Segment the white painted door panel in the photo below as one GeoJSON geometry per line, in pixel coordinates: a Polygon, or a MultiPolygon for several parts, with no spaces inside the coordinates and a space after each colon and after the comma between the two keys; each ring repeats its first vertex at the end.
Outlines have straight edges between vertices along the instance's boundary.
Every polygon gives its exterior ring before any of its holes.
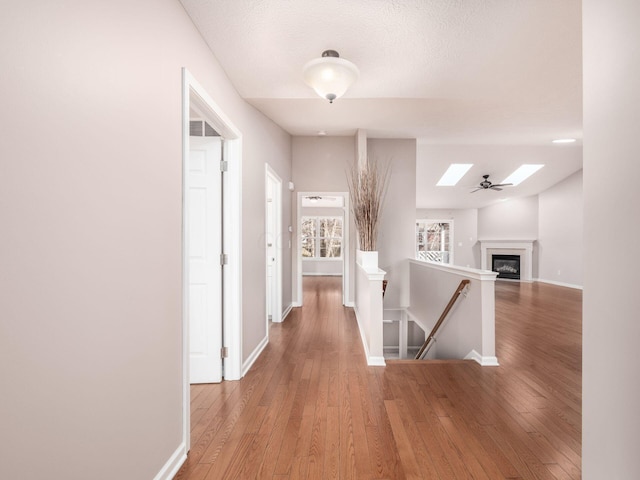
{"type": "Polygon", "coordinates": [[[282,322],[282,249],[280,232],[282,216],[281,190],[282,186],[281,181],[271,169],[266,164],[266,181],[265,185],[266,191],[265,233],[266,243],[266,306],[267,318],[275,322],[282,322]]]}
{"type": "Polygon", "coordinates": [[[189,293],[188,298],[190,353],[190,383],[216,383],[222,380],[222,360],[220,354],[222,343],[222,272],[220,262],[220,255],[222,251],[221,184],[220,162],[221,158],[221,140],[217,137],[190,137],[190,151],[186,183],[187,187],[187,243],[189,263],[189,293]]]}
{"type": "MultiPolygon", "coordinates": [[[[268,319],[275,320],[274,303],[273,299],[274,293],[274,273],[275,251],[275,236],[273,228],[273,200],[271,197],[267,199],[267,214],[266,223],[267,227],[266,236],[266,250],[267,286],[266,299],[267,305],[266,310],[268,319]]],[[[271,189],[270,182],[267,182],[268,188],[271,189]]],[[[267,195],[271,196],[271,192],[269,191],[267,195]]]]}

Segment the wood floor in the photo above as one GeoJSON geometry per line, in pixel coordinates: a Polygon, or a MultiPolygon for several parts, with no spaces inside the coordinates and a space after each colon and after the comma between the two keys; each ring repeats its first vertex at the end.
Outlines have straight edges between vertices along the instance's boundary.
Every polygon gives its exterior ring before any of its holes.
{"type": "Polygon", "coordinates": [[[357,325],[352,311],[341,306],[340,278],[305,277],[303,308],[294,310],[284,323],[271,325],[269,345],[242,381],[192,386],[192,444],[188,459],[176,479],[435,479],[581,479],[581,291],[549,285],[499,282],[496,286],[496,322],[498,367],[481,367],[473,361],[391,362],[385,367],[367,367],[364,358],[357,325]]]}

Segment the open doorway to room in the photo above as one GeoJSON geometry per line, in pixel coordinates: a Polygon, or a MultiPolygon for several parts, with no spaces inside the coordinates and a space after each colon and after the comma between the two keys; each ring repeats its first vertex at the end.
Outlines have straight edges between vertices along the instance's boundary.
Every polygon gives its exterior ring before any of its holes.
{"type": "Polygon", "coordinates": [[[241,220],[240,197],[241,163],[241,135],[203,88],[187,70],[183,69],[182,97],[183,101],[183,151],[182,155],[183,201],[183,318],[182,339],[183,361],[182,383],[183,391],[183,442],[185,456],[190,447],[191,383],[205,383],[239,379],[241,375],[241,220]]]}
{"type": "Polygon", "coordinates": [[[348,192],[298,192],[297,223],[298,229],[297,256],[297,288],[299,304],[302,305],[303,277],[330,276],[341,277],[343,305],[349,305],[350,277],[350,257],[348,192]]]}

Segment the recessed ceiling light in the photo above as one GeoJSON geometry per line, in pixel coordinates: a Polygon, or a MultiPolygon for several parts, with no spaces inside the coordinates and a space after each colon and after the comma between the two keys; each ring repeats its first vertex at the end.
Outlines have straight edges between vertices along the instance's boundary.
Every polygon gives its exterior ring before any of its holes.
{"type": "Polygon", "coordinates": [[[515,171],[504,180],[500,183],[509,183],[515,186],[521,183],[540,169],[545,166],[542,164],[523,164],[515,171]]]}
{"type": "Polygon", "coordinates": [[[559,144],[573,143],[577,141],[576,140],[575,138],[563,138],[561,139],[556,139],[552,141],[552,143],[559,144]]]}
{"type": "Polygon", "coordinates": [[[447,170],[437,183],[436,186],[452,186],[456,185],[459,181],[468,171],[474,164],[451,164],[447,170]]]}
{"type": "Polygon", "coordinates": [[[327,134],[328,133],[324,130],[319,130],[317,134],[319,136],[326,136],[327,134]]]}

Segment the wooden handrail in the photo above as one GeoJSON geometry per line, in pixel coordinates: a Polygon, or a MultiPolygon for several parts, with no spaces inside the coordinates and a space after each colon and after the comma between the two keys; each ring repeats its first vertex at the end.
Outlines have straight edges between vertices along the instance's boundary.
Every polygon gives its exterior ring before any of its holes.
{"type": "Polygon", "coordinates": [[[428,351],[431,345],[431,341],[435,339],[435,335],[458,298],[464,289],[471,281],[467,279],[463,279],[460,283],[440,317],[427,337],[424,343],[415,357],[416,360],[421,359],[428,351]]]}

